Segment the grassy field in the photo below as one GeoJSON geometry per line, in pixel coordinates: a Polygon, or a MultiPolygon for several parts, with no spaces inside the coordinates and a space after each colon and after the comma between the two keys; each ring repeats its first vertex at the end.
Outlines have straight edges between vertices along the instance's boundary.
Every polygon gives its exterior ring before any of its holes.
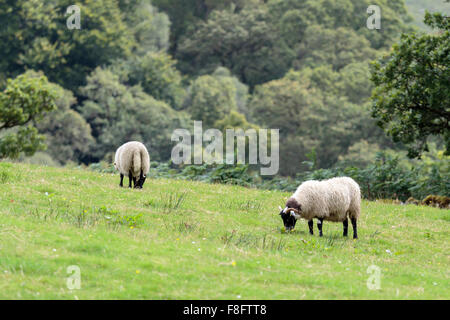
{"type": "Polygon", "coordinates": [[[342,224],[324,223],[324,237],[309,236],[306,221],[298,223],[294,232],[288,234],[282,233],[278,208],[290,194],[284,193],[176,180],[147,180],[143,190],[119,189],[119,176],[82,170],[4,163],[0,163],[0,299],[446,299],[450,299],[449,262],[449,233],[450,211],[411,205],[406,206],[363,201],[358,240],[341,238],[342,224]],[[81,288],[69,290],[67,284],[69,266],[76,266],[80,269],[81,288]],[[380,290],[370,290],[366,284],[371,275],[367,271],[370,265],[380,267],[380,290]]]}

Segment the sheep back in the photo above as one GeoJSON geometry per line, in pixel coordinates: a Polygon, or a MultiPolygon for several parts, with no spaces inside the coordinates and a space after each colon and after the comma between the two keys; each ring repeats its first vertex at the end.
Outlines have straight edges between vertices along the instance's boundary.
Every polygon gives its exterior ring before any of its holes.
{"type": "Polygon", "coordinates": [[[148,174],[150,167],[150,158],[148,152],[146,148],[142,143],[136,141],[132,141],[122,145],[122,146],[118,148],[115,155],[115,159],[114,166],[121,174],[126,175],[131,171],[133,177],[139,177],[142,169],[143,174],[146,175],[148,174]]]}
{"type": "Polygon", "coordinates": [[[301,217],[307,220],[314,218],[322,218],[325,220],[337,222],[344,221],[348,217],[358,219],[360,212],[360,190],[359,186],[353,179],[346,177],[340,177],[322,181],[311,180],[301,184],[293,195],[288,201],[288,203],[296,202],[300,205],[301,217]]]}

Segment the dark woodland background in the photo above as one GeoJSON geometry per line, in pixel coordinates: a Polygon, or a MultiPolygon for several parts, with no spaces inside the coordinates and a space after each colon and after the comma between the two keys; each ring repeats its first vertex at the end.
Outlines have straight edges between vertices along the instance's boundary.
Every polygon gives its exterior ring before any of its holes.
{"type": "Polygon", "coordinates": [[[73,2],[68,0],[35,2],[0,0],[0,130],[0,158],[49,165],[86,165],[108,172],[115,149],[126,141],[139,140],[146,144],[150,152],[154,176],[169,176],[291,190],[300,180],[345,174],[355,177],[361,184],[366,197],[400,198],[423,197],[429,194],[449,195],[450,186],[449,127],[450,110],[449,31],[448,15],[450,4],[442,0],[182,0],[115,0],[78,1],[81,11],[81,30],[68,30],[66,10],[73,2]],[[259,177],[256,168],[245,166],[175,166],[170,163],[172,131],[177,128],[192,128],[193,120],[203,120],[203,130],[209,128],[280,128],[280,171],[277,177],[259,177]],[[366,25],[368,5],[377,4],[381,7],[381,30],[369,30],[366,25]]]}

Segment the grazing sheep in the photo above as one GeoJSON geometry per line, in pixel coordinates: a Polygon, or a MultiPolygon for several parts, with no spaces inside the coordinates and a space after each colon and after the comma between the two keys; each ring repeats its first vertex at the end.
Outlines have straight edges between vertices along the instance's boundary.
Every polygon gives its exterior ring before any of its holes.
{"type": "Polygon", "coordinates": [[[129,179],[129,188],[132,188],[132,180],[134,183],[134,188],[138,188],[142,189],[144,183],[150,167],[150,158],[146,148],[141,142],[133,141],[124,144],[118,148],[115,154],[115,159],[114,166],[120,173],[120,187],[123,187],[123,181],[124,175],[128,175],[129,179]],[[135,180],[139,177],[138,181],[135,180]]]}
{"type": "Polygon", "coordinates": [[[322,181],[313,180],[302,183],[291,197],[287,200],[285,209],[280,208],[280,214],[286,229],[288,231],[294,228],[297,220],[302,218],[308,221],[309,231],[313,235],[313,217],[318,219],[317,225],[319,230],[319,235],[322,236],[322,229],[323,221],[343,222],[344,231],[342,235],[347,236],[348,232],[348,216],[351,220],[353,228],[353,238],[357,239],[357,222],[360,212],[360,204],[361,198],[359,185],[352,179],[348,177],[340,177],[322,181]]]}

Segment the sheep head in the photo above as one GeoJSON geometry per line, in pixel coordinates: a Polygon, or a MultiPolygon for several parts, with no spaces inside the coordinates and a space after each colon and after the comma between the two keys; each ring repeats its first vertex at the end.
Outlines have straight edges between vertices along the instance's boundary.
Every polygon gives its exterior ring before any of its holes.
{"type": "Polygon", "coordinates": [[[295,227],[296,222],[300,217],[300,211],[294,208],[289,208],[287,205],[284,209],[280,207],[279,206],[280,211],[280,215],[283,221],[286,231],[290,231],[294,229],[295,227]]]}
{"type": "Polygon", "coordinates": [[[145,182],[147,176],[145,174],[141,174],[141,175],[137,183],[137,185],[135,185],[135,188],[138,189],[142,189],[145,182]]]}

